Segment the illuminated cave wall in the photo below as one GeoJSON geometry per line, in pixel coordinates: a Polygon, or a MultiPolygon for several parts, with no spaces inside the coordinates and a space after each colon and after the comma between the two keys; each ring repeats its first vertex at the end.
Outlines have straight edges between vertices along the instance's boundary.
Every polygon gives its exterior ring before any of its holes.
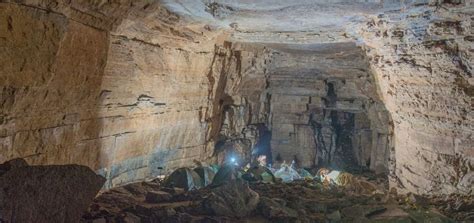
{"type": "Polygon", "coordinates": [[[220,109],[213,106],[219,104],[214,101],[224,55],[215,54],[215,44],[222,44],[221,33],[203,24],[186,24],[178,17],[156,3],[132,1],[125,3],[96,3],[75,1],[69,4],[39,1],[0,3],[0,41],[2,48],[0,52],[1,111],[0,118],[0,162],[23,156],[30,164],[62,164],[73,163],[87,165],[107,177],[106,188],[158,175],[158,167],[164,167],[168,172],[179,166],[188,165],[195,159],[205,159],[212,155],[213,144],[208,150],[207,145],[212,139],[212,123],[217,119],[212,116],[220,109]]]}

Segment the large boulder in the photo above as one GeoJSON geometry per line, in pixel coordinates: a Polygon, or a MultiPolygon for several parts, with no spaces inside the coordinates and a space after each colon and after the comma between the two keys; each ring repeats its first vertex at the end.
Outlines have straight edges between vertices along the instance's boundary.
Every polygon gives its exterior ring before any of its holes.
{"type": "Polygon", "coordinates": [[[76,165],[48,166],[22,166],[11,168],[0,176],[0,222],[33,222],[37,223],[58,222],[79,222],[82,215],[105,182],[104,178],[96,174],[88,167],[76,165]]]}
{"type": "Polygon", "coordinates": [[[216,215],[241,218],[247,216],[255,210],[259,202],[259,194],[251,189],[245,181],[241,179],[230,181],[219,187],[214,188],[212,192],[205,202],[205,206],[211,209],[216,215]]]}
{"type": "Polygon", "coordinates": [[[0,175],[1,175],[8,171],[12,169],[21,167],[26,166],[28,166],[28,164],[25,160],[21,158],[16,158],[18,159],[13,159],[2,164],[0,164],[0,175]]]}

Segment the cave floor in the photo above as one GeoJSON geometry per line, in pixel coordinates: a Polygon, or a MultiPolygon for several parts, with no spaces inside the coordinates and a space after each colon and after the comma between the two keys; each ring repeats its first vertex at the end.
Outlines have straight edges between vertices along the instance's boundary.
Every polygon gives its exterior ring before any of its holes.
{"type": "MultiPolygon", "coordinates": [[[[133,183],[102,192],[94,201],[87,212],[83,217],[82,222],[102,223],[115,222],[474,222],[474,203],[472,197],[454,196],[424,197],[412,194],[399,195],[393,190],[389,191],[382,189],[387,187],[386,178],[364,178],[369,179],[372,185],[376,185],[378,190],[369,192],[364,190],[344,187],[323,185],[312,180],[301,180],[288,183],[243,183],[245,189],[231,187],[228,196],[219,199],[223,200],[228,199],[222,208],[237,212],[232,216],[218,216],[207,200],[220,189],[208,187],[187,192],[178,188],[165,188],[161,186],[159,181],[133,183]],[[244,194],[246,190],[258,193],[257,197],[258,203],[254,208],[245,207],[242,203],[251,203],[252,198],[244,194]],[[243,217],[239,213],[247,213],[243,217]]],[[[233,185],[234,181],[228,184],[233,185]]]]}

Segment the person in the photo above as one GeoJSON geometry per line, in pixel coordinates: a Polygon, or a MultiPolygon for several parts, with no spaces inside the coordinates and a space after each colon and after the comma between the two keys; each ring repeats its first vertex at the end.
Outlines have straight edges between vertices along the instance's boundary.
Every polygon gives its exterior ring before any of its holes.
{"type": "Polygon", "coordinates": [[[291,166],[293,169],[297,169],[298,163],[299,163],[298,159],[296,155],[294,155],[291,165],[291,166]]]}
{"type": "Polygon", "coordinates": [[[257,158],[258,163],[261,167],[262,166],[266,167],[267,165],[267,159],[266,155],[259,155],[257,158]]]}
{"type": "Polygon", "coordinates": [[[334,171],[332,171],[326,168],[320,168],[317,173],[317,176],[319,176],[320,180],[323,184],[323,185],[328,186],[331,184],[335,183],[335,177],[333,180],[330,174],[330,173],[334,171]]]}

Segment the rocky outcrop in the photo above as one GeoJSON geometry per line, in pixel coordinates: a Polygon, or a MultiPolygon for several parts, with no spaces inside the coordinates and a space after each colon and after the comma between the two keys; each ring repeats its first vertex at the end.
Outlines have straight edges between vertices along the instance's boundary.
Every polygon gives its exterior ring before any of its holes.
{"type": "Polygon", "coordinates": [[[228,66],[220,83],[222,90],[218,97],[216,97],[220,105],[221,109],[217,114],[219,114],[218,131],[216,134],[215,154],[218,161],[222,161],[227,155],[240,156],[242,160],[248,160],[257,152],[255,149],[258,145],[263,134],[269,119],[269,103],[265,89],[267,85],[267,75],[266,70],[271,58],[271,50],[262,45],[255,44],[235,43],[228,43],[224,51],[228,55],[225,59],[228,66]]]}
{"type": "Polygon", "coordinates": [[[0,221],[6,222],[79,222],[80,218],[100,189],[105,181],[103,177],[96,175],[90,168],[76,165],[56,166],[25,166],[22,165],[12,168],[0,176],[0,221]]]}

